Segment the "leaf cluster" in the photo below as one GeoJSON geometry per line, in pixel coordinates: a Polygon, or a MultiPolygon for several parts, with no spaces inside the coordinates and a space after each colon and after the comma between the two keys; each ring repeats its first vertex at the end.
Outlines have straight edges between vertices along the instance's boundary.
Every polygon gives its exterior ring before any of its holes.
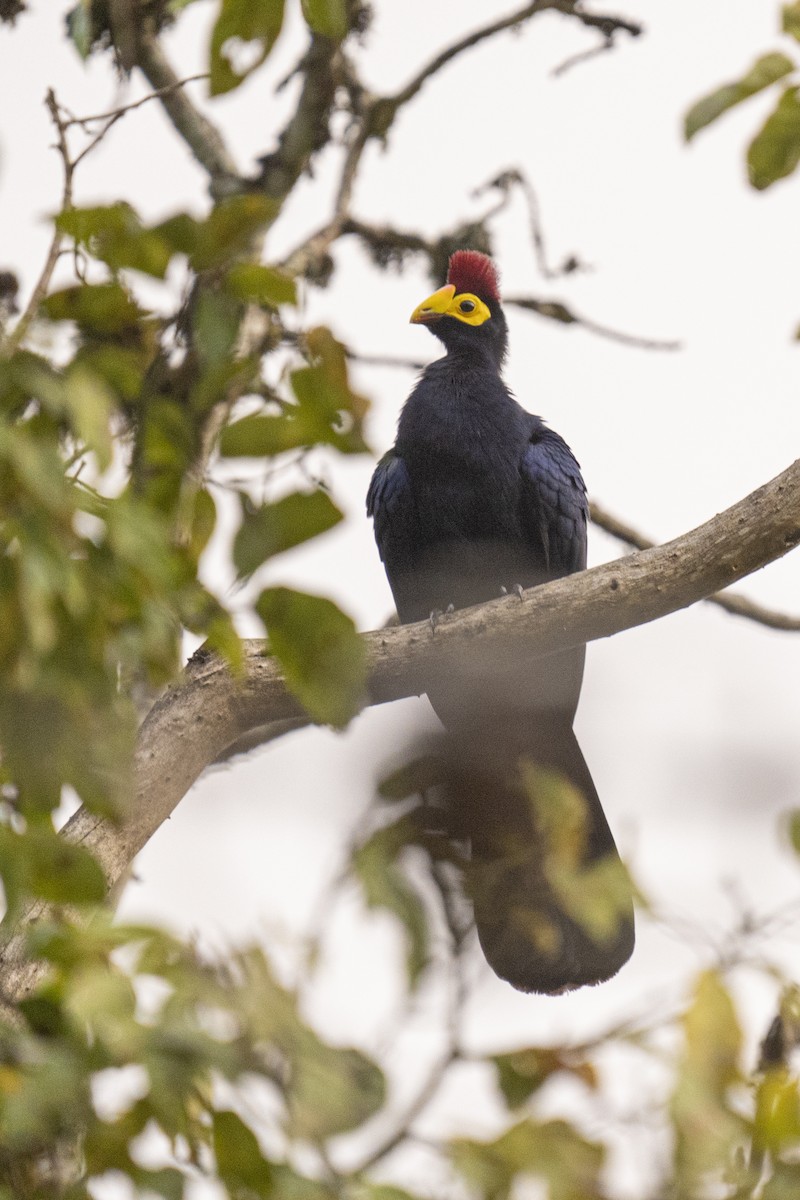
{"type": "MultiPolygon", "coordinates": [[[[749,180],[752,186],[758,190],[766,189],[794,172],[800,160],[800,63],[781,50],[762,55],[741,78],[718,88],[694,104],[685,117],[684,128],[686,139],[690,140],[701,130],[716,121],[720,116],[761,92],[781,87],[775,106],[749,144],[746,156],[749,180]]],[[[791,40],[800,41],[800,4],[792,3],[782,7],[782,30],[791,40]]]]}

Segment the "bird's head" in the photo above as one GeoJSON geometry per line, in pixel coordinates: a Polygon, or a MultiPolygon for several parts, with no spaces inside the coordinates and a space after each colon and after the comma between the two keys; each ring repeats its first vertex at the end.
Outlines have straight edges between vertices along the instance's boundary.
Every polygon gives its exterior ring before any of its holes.
{"type": "Polygon", "coordinates": [[[441,340],[449,351],[472,348],[488,352],[499,367],[503,362],[507,345],[507,326],[500,302],[498,273],[491,259],[480,252],[460,249],[450,257],[446,284],[421,303],[414,311],[410,319],[412,323],[427,325],[435,336],[441,340]]]}

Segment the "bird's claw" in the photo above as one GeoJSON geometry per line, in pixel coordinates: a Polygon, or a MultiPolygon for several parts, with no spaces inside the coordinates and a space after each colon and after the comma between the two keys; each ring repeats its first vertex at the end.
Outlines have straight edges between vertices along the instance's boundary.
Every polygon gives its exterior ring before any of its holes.
{"type": "MultiPolygon", "coordinates": [[[[521,603],[523,600],[524,590],[521,584],[517,583],[511,586],[510,591],[517,596],[521,603]]],[[[509,589],[502,585],[501,584],[500,591],[502,595],[509,595],[509,589]]]]}
{"type": "Polygon", "coordinates": [[[440,609],[432,610],[429,617],[429,621],[432,635],[435,635],[436,629],[438,625],[444,617],[451,614],[455,611],[453,603],[450,603],[444,611],[440,609]]]}

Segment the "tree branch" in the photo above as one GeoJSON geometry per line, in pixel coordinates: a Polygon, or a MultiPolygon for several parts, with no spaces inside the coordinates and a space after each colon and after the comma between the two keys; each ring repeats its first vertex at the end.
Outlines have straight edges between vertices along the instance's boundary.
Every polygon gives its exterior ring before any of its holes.
{"type": "Polygon", "coordinates": [[[512,296],[503,298],[503,304],[508,307],[517,307],[565,325],[575,324],[598,336],[642,349],[650,350],[674,351],[681,348],[681,343],[674,340],[662,340],[631,334],[605,326],[585,317],[579,315],[559,301],[544,301],[531,297],[512,296]]]}
{"type": "MultiPolygon", "coordinates": [[[[48,289],[61,252],[64,236],[59,229],[55,227],[46,259],[38,280],[24,309],[11,333],[4,339],[0,339],[0,352],[11,355],[22,345],[48,289]]],[[[72,206],[73,177],[76,164],[70,156],[66,132],[69,122],[64,121],[53,88],[47,90],[45,104],[56,128],[58,140],[57,148],[63,163],[63,181],[61,211],[65,211],[72,206]]]]}
{"type": "Polygon", "coordinates": [[[611,38],[615,32],[622,31],[638,37],[643,30],[640,25],[618,18],[582,12],[578,6],[578,0],[534,0],[513,13],[475,31],[449,46],[426,65],[408,84],[392,97],[386,97],[384,103],[392,106],[394,111],[414,98],[428,80],[456,57],[483,41],[509,29],[518,28],[527,21],[541,12],[553,10],[575,18],[583,24],[601,30],[605,37],[611,38]]]}
{"type": "MultiPolygon", "coordinates": [[[[705,597],[708,603],[714,604],[732,614],[744,617],[771,628],[788,632],[800,631],[800,618],[761,606],[745,597],[733,594],[723,593],[705,597]]],[[[651,549],[656,544],[631,527],[603,509],[598,503],[593,500],[590,504],[590,517],[593,523],[617,539],[639,550],[651,549]]]]}
{"type": "Polygon", "coordinates": [[[282,200],[288,195],[303,172],[307,168],[313,154],[330,140],[329,117],[334,102],[337,80],[335,67],[340,54],[338,43],[322,36],[313,35],[310,46],[299,68],[305,78],[296,110],[280,135],[276,151],[261,158],[262,171],[257,185],[268,194],[282,200]]]}
{"type": "MultiPolygon", "coordinates": [[[[778,477],[701,526],[671,542],[524,592],[521,601],[511,596],[457,612],[438,625],[434,636],[427,622],[384,629],[364,635],[370,663],[367,703],[378,704],[421,693],[435,672],[458,673],[461,687],[483,687],[487,674],[518,666],[522,655],[535,658],[638,626],[689,606],[790,552],[800,541],[800,459],[778,477]]],[[[137,795],[123,827],[115,827],[82,808],[65,826],[64,836],[93,850],[112,886],[206,768],[250,730],[290,718],[297,727],[304,714],[260,640],[245,643],[246,665],[244,677],[236,681],[218,658],[198,656],[188,665],[185,680],[165,694],[154,706],[142,727],[136,757],[137,795]]],[[[6,995],[18,998],[28,993],[41,974],[41,965],[27,961],[24,931],[46,908],[37,903],[7,935],[0,953],[0,977],[6,995]]]]}
{"type": "Polygon", "coordinates": [[[231,180],[239,180],[239,171],[218,130],[192,102],[165,56],[156,36],[146,30],[139,39],[138,52],[138,65],[153,89],[158,94],[165,111],[175,128],[200,164],[208,172],[215,190],[225,190],[225,183],[231,180]]]}

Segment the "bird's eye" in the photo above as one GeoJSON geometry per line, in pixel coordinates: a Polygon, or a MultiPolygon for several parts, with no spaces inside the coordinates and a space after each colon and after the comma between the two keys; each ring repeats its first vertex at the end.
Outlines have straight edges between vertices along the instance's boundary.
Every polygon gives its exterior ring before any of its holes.
{"type": "Polygon", "coordinates": [[[468,313],[474,311],[475,307],[475,303],[470,300],[462,300],[459,306],[461,312],[468,313]]]}

